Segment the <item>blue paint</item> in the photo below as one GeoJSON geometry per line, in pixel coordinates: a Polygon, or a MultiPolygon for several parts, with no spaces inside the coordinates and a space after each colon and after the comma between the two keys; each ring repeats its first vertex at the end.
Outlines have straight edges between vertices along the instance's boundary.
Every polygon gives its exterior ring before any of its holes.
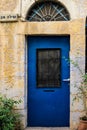
{"type": "Polygon", "coordinates": [[[63,79],[65,79],[69,78],[70,74],[70,68],[66,61],[63,57],[69,58],[69,52],[70,48],[69,41],[69,36],[29,36],[28,39],[28,126],[35,127],[41,126],[39,127],[62,127],[69,126],[69,122],[70,104],[70,97],[69,82],[64,82],[63,79]],[[61,50],[61,86],[58,88],[37,88],[36,84],[36,49],[40,49],[41,48],[60,48],[61,50]],[[47,90],[52,90],[49,92],[47,92],[47,90]]]}

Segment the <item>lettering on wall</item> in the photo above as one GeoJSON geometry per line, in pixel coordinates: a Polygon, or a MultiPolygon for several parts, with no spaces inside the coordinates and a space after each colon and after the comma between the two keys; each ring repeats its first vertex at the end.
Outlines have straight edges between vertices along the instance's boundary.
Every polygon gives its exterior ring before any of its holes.
{"type": "Polygon", "coordinates": [[[0,22],[5,22],[8,21],[6,22],[13,21],[18,21],[18,15],[16,14],[0,14],[0,22]]]}

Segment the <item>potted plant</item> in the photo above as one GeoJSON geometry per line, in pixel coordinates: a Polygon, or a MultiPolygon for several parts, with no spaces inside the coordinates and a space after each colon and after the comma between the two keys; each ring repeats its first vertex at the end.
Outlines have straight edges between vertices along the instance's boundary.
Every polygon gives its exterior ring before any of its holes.
{"type": "Polygon", "coordinates": [[[74,66],[75,67],[79,70],[81,77],[82,80],[81,81],[80,85],[77,86],[76,84],[75,87],[77,88],[77,92],[75,98],[74,96],[73,101],[77,100],[81,100],[82,102],[83,107],[84,115],[83,114],[80,118],[79,127],[78,125],[78,130],[87,130],[87,73],[83,72],[79,66],[78,63],[73,62],[75,61],[70,60],[70,61],[74,66]]]}

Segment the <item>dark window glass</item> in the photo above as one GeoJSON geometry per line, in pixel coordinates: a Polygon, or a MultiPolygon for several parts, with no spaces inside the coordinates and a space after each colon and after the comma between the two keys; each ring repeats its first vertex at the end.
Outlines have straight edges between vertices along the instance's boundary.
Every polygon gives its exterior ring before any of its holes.
{"type": "Polygon", "coordinates": [[[60,85],[60,49],[37,49],[37,86],[40,87],[59,87],[60,85]]]}

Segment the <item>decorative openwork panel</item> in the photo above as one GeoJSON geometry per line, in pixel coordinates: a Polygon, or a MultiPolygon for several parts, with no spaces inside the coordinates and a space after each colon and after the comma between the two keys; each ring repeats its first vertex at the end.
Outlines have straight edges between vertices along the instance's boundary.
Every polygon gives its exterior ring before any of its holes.
{"type": "Polygon", "coordinates": [[[66,21],[70,20],[70,17],[68,12],[65,7],[58,2],[50,1],[45,1],[41,2],[38,3],[37,1],[36,3],[31,9],[28,13],[27,18],[28,21],[66,21]]]}
{"type": "Polygon", "coordinates": [[[60,85],[60,49],[37,49],[37,86],[40,87],[59,87],[60,85]]]}

